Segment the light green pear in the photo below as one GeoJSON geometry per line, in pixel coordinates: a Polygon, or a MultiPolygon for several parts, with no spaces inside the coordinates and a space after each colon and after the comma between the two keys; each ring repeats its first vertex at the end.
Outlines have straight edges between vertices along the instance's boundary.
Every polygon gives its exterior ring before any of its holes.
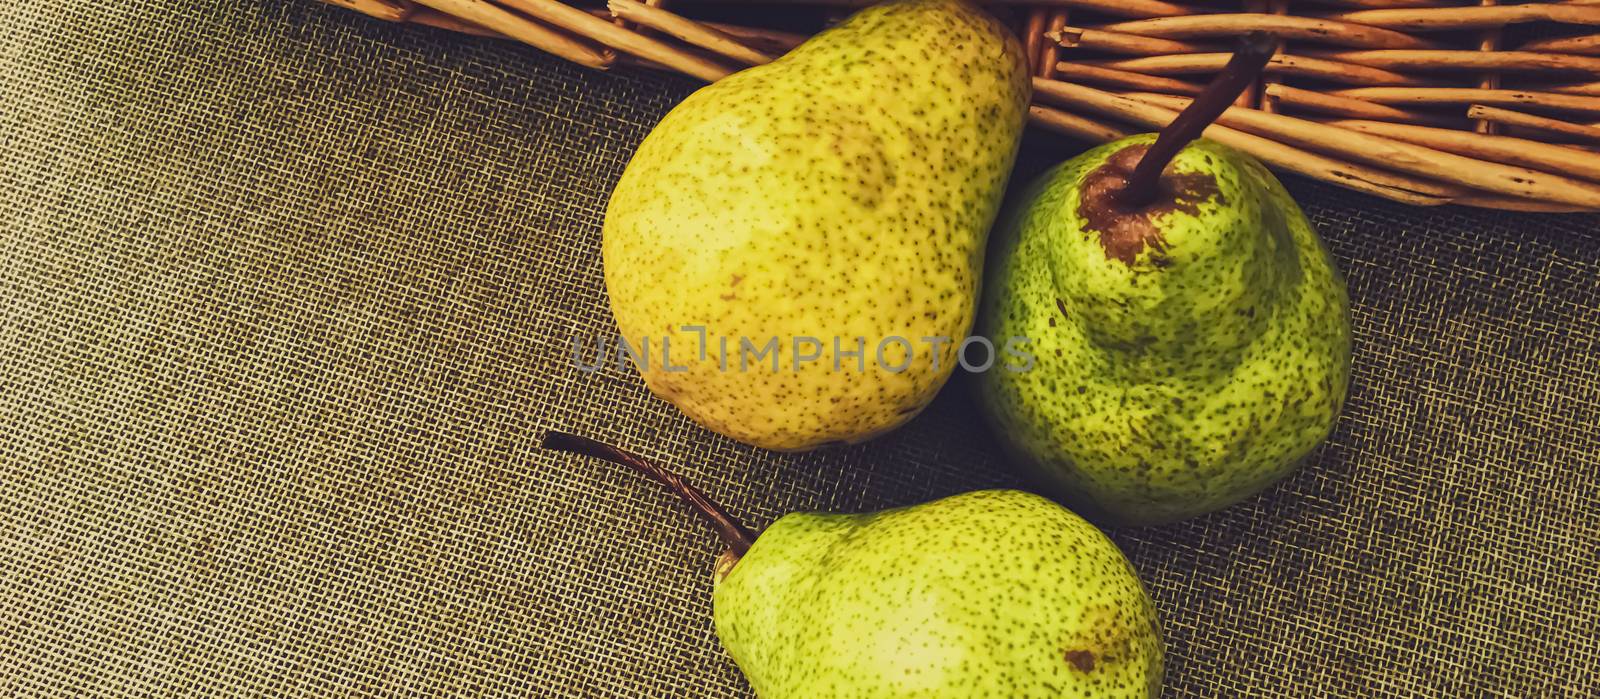
{"type": "MultiPolygon", "coordinates": [[[[997,230],[980,333],[1028,337],[1037,362],[1029,372],[989,372],[977,378],[983,405],[1016,462],[1077,511],[1106,523],[1145,524],[1167,522],[1215,510],[1252,495],[1288,474],[1330,433],[1343,404],[1349,379],[1351,344],[1348,301],[1344,281],[1308,220],[1277,179],[1252,157],[1216,142],[1192,139],[1237,93],[1210,89],[1162,136],[1138,135],[1095,148],[1045,174],[1018,197],[997,230]],[[1148,195],[1133,202],[1128,194],[1143,185],[1148,195]]],[[[1224,74],[1240,87],[1253,76],[1236,70],[1224,74]]],[[[1274,43],[1254,48],[1257,63],[1265,63],[1274,43]]]]}
{"type": "Polygon", "coordinates": [[[717,634],[762,699],[1037,697],[1148,698],[1158,696],[1162,674],[1162,644],[1152,605],[1129,563],[1106,535],[1058,504],[1021,491],[976,491],[906,508],[856,515],[795,513],[769,526],[714,590],[717,634]]]}
{"type": "Polygon", "coordinates": [[[772,63],[738,73],[698,91],[669,113],[643,142],[611,195],[603,231],[604,274],[613,314],[649,389],[707,427],[744,442],[776,450],[804,450],[828,443],[861,441],[907,422],[929,402],[955,368],[957,345],[972,327],[988,228],[996,215],[1025,120],[1030,89],[1021,48],[1005,27],[983,11],[961,0],[905,0],[866,9],[772,63]]]}
{"type": "Polygon", "coordinates": [[[1160,695],[1164,649],[1154,608],[1132,567],[1113,542],[1091,524],[1050,500],[1021,491],[999,490],[970,492],[919,505],[865,514],[789,513],[755,538],[694,487],[640,457],[579,437],[551,432],[544,446],[629,465],[669,486],[705,517],[731,547],[719,562],[713,596],[715,626],[720,639],[761,699],[968,699],[974,697],[1112,699],[1150,699],[1160,695]]]}

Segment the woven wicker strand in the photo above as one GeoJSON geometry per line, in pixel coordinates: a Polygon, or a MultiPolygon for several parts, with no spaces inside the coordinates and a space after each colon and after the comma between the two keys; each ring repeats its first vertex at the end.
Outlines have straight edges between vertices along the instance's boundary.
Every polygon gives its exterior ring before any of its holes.
{"type": "MultiPolygon", "coordinates": [[[[1261,84],[1250,90],[1205,135],[1256,155],[1272,167],[1402,202],[1428,206],[1448,203],[1522,211],[1600,211],[1600,76],[1600,0],[1528,2],[1408,0],[1251,0],[1172,3],[1161,0],[993,0],[997,13],[1014,21],[1037,79],[1031,120],[1036,126],[1094,144],[1163,126],[1226,60],[1232,38],[1246,31],[1268,30],[1281,42],[1261,84]]],[[[553,0],[322,0],[378,18],[513,40],[601,70],[623,64],[675,71],[707,81],[772,60],[805,39],[805,35],[780,29],[701,21],[688,17],[718,0],[676,0],[669,11],[661,0],[616,0],[576,3],[553,0]]],[[[743,5],[816,6],[823,18],[872,0],[744,0],[743,5]]]]}

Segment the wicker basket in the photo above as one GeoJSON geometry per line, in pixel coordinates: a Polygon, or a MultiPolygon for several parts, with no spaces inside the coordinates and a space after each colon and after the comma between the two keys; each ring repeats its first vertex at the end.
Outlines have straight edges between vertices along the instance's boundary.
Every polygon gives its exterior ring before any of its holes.
{"type": "MultiPolygon", "coordinates": [[[[998,0],[992,4],[1023,36],[1036,76],[1033,122],[1041,127],[1095,143],[1162,127],[1227,59],[1230,38],[1251,30],[1273,31],[1281,43],[1262,84],[1247,92],[1205,135],[1252,153],[1273,167],[1403,202],[1424,205],[1455,204],[1522,211],[1600,211],[1600,0],[1509,3],[1424,0],[1256,0],[1174,3],[1163,0],[998,0]]],[[[659,0],[611,0],[608,9],[547,0],[324,0],[377,17],[519,40],[581,64],[602,69],[624,64],[678,71],[709,82],[741,67],[767,62],[806,38],[804,33],[702,19],[718,12],[716,3],[675,0],[674,13],[661,8],[659,0]]],[[[867,0],[743,0],[742,7],[810,4],[817,27],[867,0]]],[[[793,10],[778,14],[795,27],[793,10]]]]}

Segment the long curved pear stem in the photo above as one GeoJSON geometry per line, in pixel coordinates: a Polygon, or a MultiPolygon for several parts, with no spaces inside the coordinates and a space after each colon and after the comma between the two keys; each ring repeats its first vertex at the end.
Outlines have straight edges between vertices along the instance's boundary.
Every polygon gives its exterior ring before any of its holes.
{"type": "Polygon", "coordinates": [[[542,442],[542,448],[586,456],[629,467],[661,483],[681,498],[704,519],[726,544],[735,557],[742,556],[754,542],[756,537],[715,502],[681,477],[637,455],[598,441],[564,432],[548,431],[542,442]]]}
{"type": "Polygon", "coordinates": [[[1163,171],[1174,156],[1209,127],[1261,74],[1276,49],[1276,38],[1270,33],[1257,31],[1247,34],[1224,68],[1158,136],[1156,141],[1143,155],[1117,197],[1121,204],[1130,208],[1139,208],[1152,204],[1159,192],[1158,184],[1163,171]]]}

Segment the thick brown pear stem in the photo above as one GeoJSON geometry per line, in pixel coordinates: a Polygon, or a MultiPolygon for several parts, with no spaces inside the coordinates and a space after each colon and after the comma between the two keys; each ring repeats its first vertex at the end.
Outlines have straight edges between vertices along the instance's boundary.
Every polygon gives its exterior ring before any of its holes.
{"type": "Polygon", "coordinates": [[[721,507],[681,477],[637,455],[591,439],[558,431],[548,431],[543,440],[541,448],[587,456],[628,467],[661,483],[681,498],[713,528],[735,556],[742,556],[754,542],[756,537],[721,507]]]}
{"type": "Polygon", "coordinates": [[[1239,48],[1221,71],[1159,135],[1140,160],[1116,197],[1125,208],[1140,208],[1150,204],[1158,197],[1160,177],[1171,159],[1187,145],[1201,135],[1261,74],[1276,49],[1276,38],[1268,32],[1251,32],[1244,37],[1239,48]]]}

